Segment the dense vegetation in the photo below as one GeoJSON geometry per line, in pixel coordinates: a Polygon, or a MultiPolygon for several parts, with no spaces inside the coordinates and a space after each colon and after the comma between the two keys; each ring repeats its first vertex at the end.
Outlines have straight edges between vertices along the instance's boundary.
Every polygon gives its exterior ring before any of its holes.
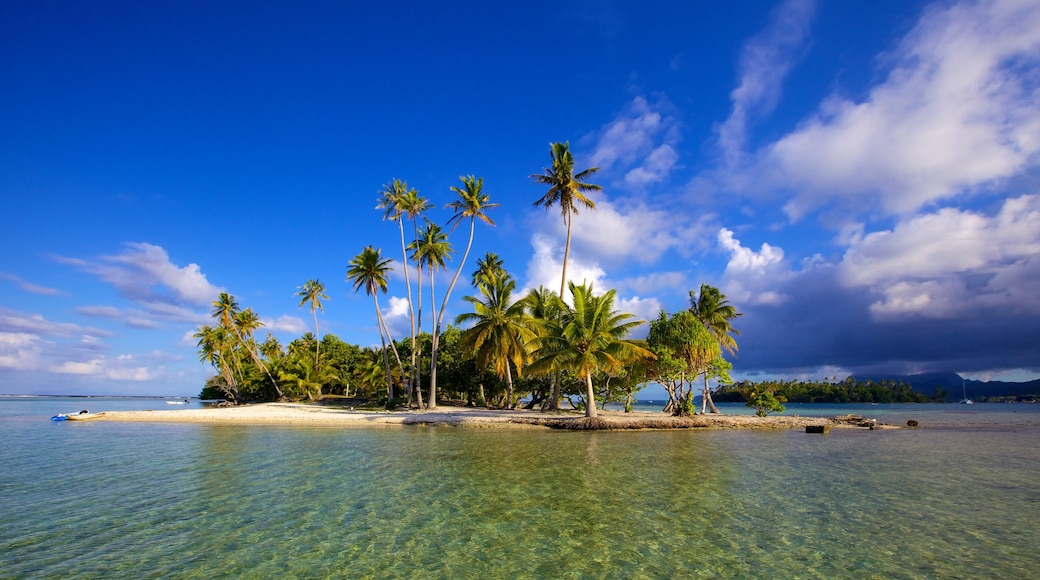
{"type": "MultiPolygon", "coordinates": [[[[935,400],[922,393],[912,390],[911,386],[903,382],[883,380],[875,382],[871,380],[861,381],[848,377],[841,381],[779,381],[775,380],[756,382],[744,381],[721,386],[714,394],[715,401],[744,402],[757,393],[768,393],[781,402],[814,403],[884,403],[929,402],[935,400]]],[[[945,397],[945,392],[937,392],[938,401],[945,397]]]]}
{"type": "Polygon", "coordinates": [[[653,320],[647,341],[629,339],[629,331],[645,322],[615,309],[616,291],[595,292],[591,284],[566,281],[573,217],[582,209],[595,210],[595,203],[584,194],[602,190],[600,186],[585,182],[598,168],[576,171],[568,143],[553,143],[550,150],[552,165],[530,178],[549,189],[534,205],[560,209],[567,231],[559,294],[541,287],[516,297],[516,281],[492,251],[479,260],[470,280],[474,293],[463,298],[473,309],[456,317],[456,327],[444,321],[447,305],[467,262],[478,222],[494,227],[489,211],[499,206],[484,191],[481,177],[461,176],[462,185],[450,188],[456,198],[446,206],[454,211],[446,226],[468,225],[468,241],[438,309],[434,275],[456,254],[442,229],[423,215],[433,205],[402,181],[394,180],[381,190],[378,205],[384,220],[398,224],[410,323],[408,335],[395,340],[383,319],[378,297],[387,292],[393,259],[383,257],[381,249],[368,246],[348,262],[345,281],[372,297],[381,348],[353,346],[330,334],[320,336],[317,312],[324,312],[325,285],[312,279],[299,288],[300,307],[309,306],[316,329],[282,347],[270,333],[261,344],[254,336],[263,323],[251,308],[242,309],[234,297],[223,292],[213,305],[214,324],[201,326],[195,335],[201,360],[210,363],[219,374],[208,381],[201,397],[241,401],[314,399],[326,395],[368,398],[388,407],[403,405],[433,409],[442,397],[478,405],[514,407],[520,399],[529,399],[529,406],[555,411],[565,399],[595,418],[599,404],[621,401],[630,406],[636,392],[650,381],[664,383],[670,396],[667,410],[679,415],[693,413],[693,394],[700,376],[707,404],[715,412],[707,385],[711,377],[729,381],[723,352],[737,350],[730,321],[740,315],[718,290],[706,284],[691,296],[691,308],[653,320]],[[428,277],[430,332],[423,331],[423,273],[428,277]],[[405,220],[411,224],[412,241],[406,239],[405,220]]]}

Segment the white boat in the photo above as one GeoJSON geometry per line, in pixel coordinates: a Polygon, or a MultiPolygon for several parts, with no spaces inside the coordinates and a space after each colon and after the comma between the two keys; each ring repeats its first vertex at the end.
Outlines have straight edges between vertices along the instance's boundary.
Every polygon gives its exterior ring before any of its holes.
{"type": "Polygon", "coordinates": [[[166,404],[188,404],[189,400],[165,400],[166,404]]]}
{"type": "Polygon", "coordinates": [[[967,399],[966,392],[965,382],[962,378],[962,383],[963,399],[959,402],[962,404],[974,404],[974,401],[968,398],[967,399]]]}

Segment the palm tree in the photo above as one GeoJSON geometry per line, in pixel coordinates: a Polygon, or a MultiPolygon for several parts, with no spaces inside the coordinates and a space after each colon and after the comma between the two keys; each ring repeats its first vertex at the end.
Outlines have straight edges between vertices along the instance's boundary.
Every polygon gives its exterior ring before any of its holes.
{"type": "Polygon", "coordinates": [[[385,326],[379,305],[377,296],[379,292],[386,293],[387,289],[392,260],[381,258],[381,250],[375,249],[371,246],[366,246],[364,250],[352,259],[347,274],[347,281],[352,282],[355,293],[362,288],[373,298],[382,346],[382,353],[387,383],[388,407],[393,399],[393,387],[388,355],[386,351],[387,343],[387,337],[384,333],[385,326]]]}
{"type": "Polygon", "coordinates": [[[323,307],[322,300],[327,300],[330,298],[325,294],[326,286],[317,279],[312,280],[308,280],[299,290],[296,295],[301,298],[299,305],[301,308],[305,303],[309,303],[311,312],[314,319],[316,340],[315,345],[315,370],[320,368],[319,360],[320,340],[320,335],[318,329],[318,323],[316,315],[317,310],[323,311],[323,307]]]}
{"type": "MultiPolygon", "coordinates": [[[[419,215],[432,206],[426,199],[419,196],[416,190],[408,188],[407,183],[395,178],[390,184],[384,185],[377,208],[384,210],[384,220],[396,221],[399,226],[401,241],[404,274],[407,293],[410,320],[411,356],[412,377],[409,381],[408,397],[410,401],[414,391],[418,388],[416,368],[416,313],[410,285],[407,249],[403,226],[403,218],[407,215],[413,222],[413,232],[417,235],[418,231],[416,221],[419,215]]],[[[421,394],[418,401],[421,407],[421,394]]],[[[421,278],[419,289],[421,294],[421,278]]]]}
{"type": "MultiPolygon", "coordinates": [[[[420,230],[415,241],[409,247],[412,251],[412,258],[417,264],[420,269],[424,267],[428,270],[430,286],[430,300],[431,318],[435,314],[436,305],[434,275],[436,271],[446,269],[446,259],[450,258],[455,252],[451,246],[441,228],[427,218],[425,227],[420,230]]],[[[420,298],[416,328],[416,334],[421,336],[422,317],[421,294],[420,298]]],[[[431,399],[428,403],[429,408],[437,407],[435,399],[431,399]]],[[[431,319],[431,328],[435,323],[435,319],[431,319]]],[[[431,394],[435,391],[431,385],[431,394]]],[[[417,382],[419,377],[417,373],[417,382]]]]}
{"type": "Polygon", "coordinates": [[[484,258],[479,259],[477,263],[477,268],[472,275],[472,285],[476,288],[483,286],[492,286],[498,279],[510,276],[504,269],[504,262],[495,252],[487,252],[484,258]]]}
{"type": "Polygon", "coordinates": [[[578,286],[572,282],[567,284],[572,296],[573,305],[564,312],[558,331],[538,338],[539,350],[536,354],[541,357],[529,366],[529,373],[546,374],[561,369],[571,370],[586,382],[586,417],[597,417],[597,412],[592,377],[595,372],[617,370],[627,363],[643,358],[652,358],[653,354],[639,342],[625,338],[632,328],[644,323],[640,320],[632,320],[634,315],[614,310],[616,291],[611,290],[601,296],[594,296],[592,286],[584,284],[578,286]]]}
{"type": "Polygon", "coordinates": [[[438,315],[435,322],[432,344],[431,359],[431,384],[429,400],[429,408],[436,408],[436,372],[438,341],[445,311],[452,291],[466,262],[473,240],[476,219],[494,227],[495,223],[485,212],[498,206],[500,204],[489,202],[489,196],[483,193],[483,178],[477,178],[471,175],[460,177],[464,185],[461,189],[455,185],[450,189],[458,195],[458,199],[445,206],[456,211],[448,222],[454,230],[464,219],[469,219],[470,223],[469,239],[462,259],[445,295],[438,315]]]}
{"type": "Polygon", "coordinates": [[[560,296],[563,297],[566,284],[566,273],[571,241],[571,232],[572,216],[578,213],[578,205],[583,206],[588,209],[595,209],[595,203],[586,197],[583,192],[603,191],[601,186],[582,181],[599,171],[599,167],[586,169],[576,174],[574,172],[574,159],[569,149],[569,142],[550,144],[552,165],[541,174],[533,174],[529,176],[538,184],[549,185],[549,190],[533,205],[548,208],[558,204],[561,210],[567,233],[561,280],[560,296]]]}
{"type": "MultiPolygon", "coordinates": [[[[257,366],[269,377],[277,398],[282,399],[284,395],[277,382],[263,363],[256,352],[250,346],[238,325],[238,320],[240,308],[234,297],[226,292],[221,292],[218,297],[213,303],[212,316],[218,320],[221,327],[231,330],[257,366]]],[[[252,310],[248,309],[251,314],[247,316],[246,320],[255,320],[259,327],[259,319],[252,310]]],[[[247,329],[249,333],[253,329],[247,329]]]]}
{"type": "MultiPolygon", "coordinates": [[[[539,285],[539,288],[531,289],[523,299],[531,323],[536,333],[540,336],[551,334],[557,330],[566,306],[555,293],[539,285]]],[[[547,403],[547,407],[551,411],[559,410],[560,390],[561,383],[559,373],[553,371],[550,375],[550,391],[547,403]]],[[[547,408],[543,405],[543,409],[547,408]]]]}
{"type": "Polygon", "coordinates": [[[227,363],[225,355],[228,347],[226,333],[224,327],[213,327],[206,325],[202,325],[193,336],[197,340],[197,344],[200,361],[209,362],[222,376],[224,380],[224,392],[236,403],[241,401],[235,380],[230,368],[227,363]]]}
{"type": "MultiPolygon", "coordinates": [[[[716,340],[720,348],[734,354],[738,349],[736,341],[731,334],[741,334],[734,329],[730,321],[743,315],[737,311],[735,307],[729,304],[726,295],[721,293],[718,289],[706,283],[702,283],[699,294],[695,296],[693,291],[689,292],[691,304],[690,309],[716,340]]],[[[712,413],[719,413],[711,398],[710,391],[708,387],[708,373],[705,373],[702,403],[702,414],[709,405],[712,413]]]]}
{"type": "Polygon", "coordinates": [[[706,283],[702,283],[699,294],[695,295],[693,291],[689,292],[691,305],[690,309],[712,334],[722,348],[733,354],[738,350],[736,341],[730,334],[740,335],[739,331],[733,329],[730,321],[743,315],[737,311],[735,307],[729,304],[726,295],[721,293],[718,289],[706,283]]]}
{"type": "Polygon", "coordinates": [[[528,322],[523,301],[510,302],[516,283],[510,276],[500,276],[479,287],[483,297],[465,296],[465,300],[474,306],[474,312],[460,314],[456,319],[457,324],[475,322],[472,327],[463,332],[460,341],[464,347],[470,349],[481,372],[490,365],[494,367],[496,374],[506,380],[508,388],[507,399],[509,407],[513,406],[513,385],[511,365],[516,368],[518,376],[522,376],[523,367],[528,357],[527,345],[535,336],[528,322]]]}

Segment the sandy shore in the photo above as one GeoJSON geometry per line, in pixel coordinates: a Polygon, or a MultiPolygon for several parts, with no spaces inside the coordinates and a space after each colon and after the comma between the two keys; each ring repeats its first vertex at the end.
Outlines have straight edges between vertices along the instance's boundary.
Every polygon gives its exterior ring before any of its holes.
{"type": "MultiPolygon", "coordinates": [[[[584,417],[576,412],[547,413],[521,410],[492,410],[480,408],[442,407],[436,410],[386,411],[356,411],[339,408],[296,403],[266,403],[234,407],[178,410],[110,411],[96,418],[97,421],[199,423],[220,424],[271,424],[346,427],[418,425],[446,425],[468,427],[518,428],[573,428],[573,424],[584,417]]],[[[745,415],[703,415],[682,419],[667,416],[661,413],[601,411],[600,418],[611,424],[608,428],[627,429],[649,428],[654,429],[681,428],[714,429],[803,429],[807,426],[851,427],[831,418],[776,416],[762,418],[745,415]]]]}

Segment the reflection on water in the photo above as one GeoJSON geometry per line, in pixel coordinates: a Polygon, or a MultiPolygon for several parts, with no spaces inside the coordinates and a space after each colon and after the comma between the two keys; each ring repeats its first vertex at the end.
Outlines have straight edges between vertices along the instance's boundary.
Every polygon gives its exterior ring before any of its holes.
{"type": "Polygon", "coordinates": [[[951,424],[953,428],[882,431],[833,431],[825,437],[796,432],[692,431],[602,433],[414,427],[345,430],[283,427],[47,422],[51,409],[10,413],[0,404],[8,419],[0,424],[0,552],[5,576],[212,576],[491,577],[722,577],[887,578],[1032,577],[1040,560],[1035,552],[1040,505],[1038,413],[981,410],[968,422],[961,414],[910,406],[923,425],[951,424]]]}

